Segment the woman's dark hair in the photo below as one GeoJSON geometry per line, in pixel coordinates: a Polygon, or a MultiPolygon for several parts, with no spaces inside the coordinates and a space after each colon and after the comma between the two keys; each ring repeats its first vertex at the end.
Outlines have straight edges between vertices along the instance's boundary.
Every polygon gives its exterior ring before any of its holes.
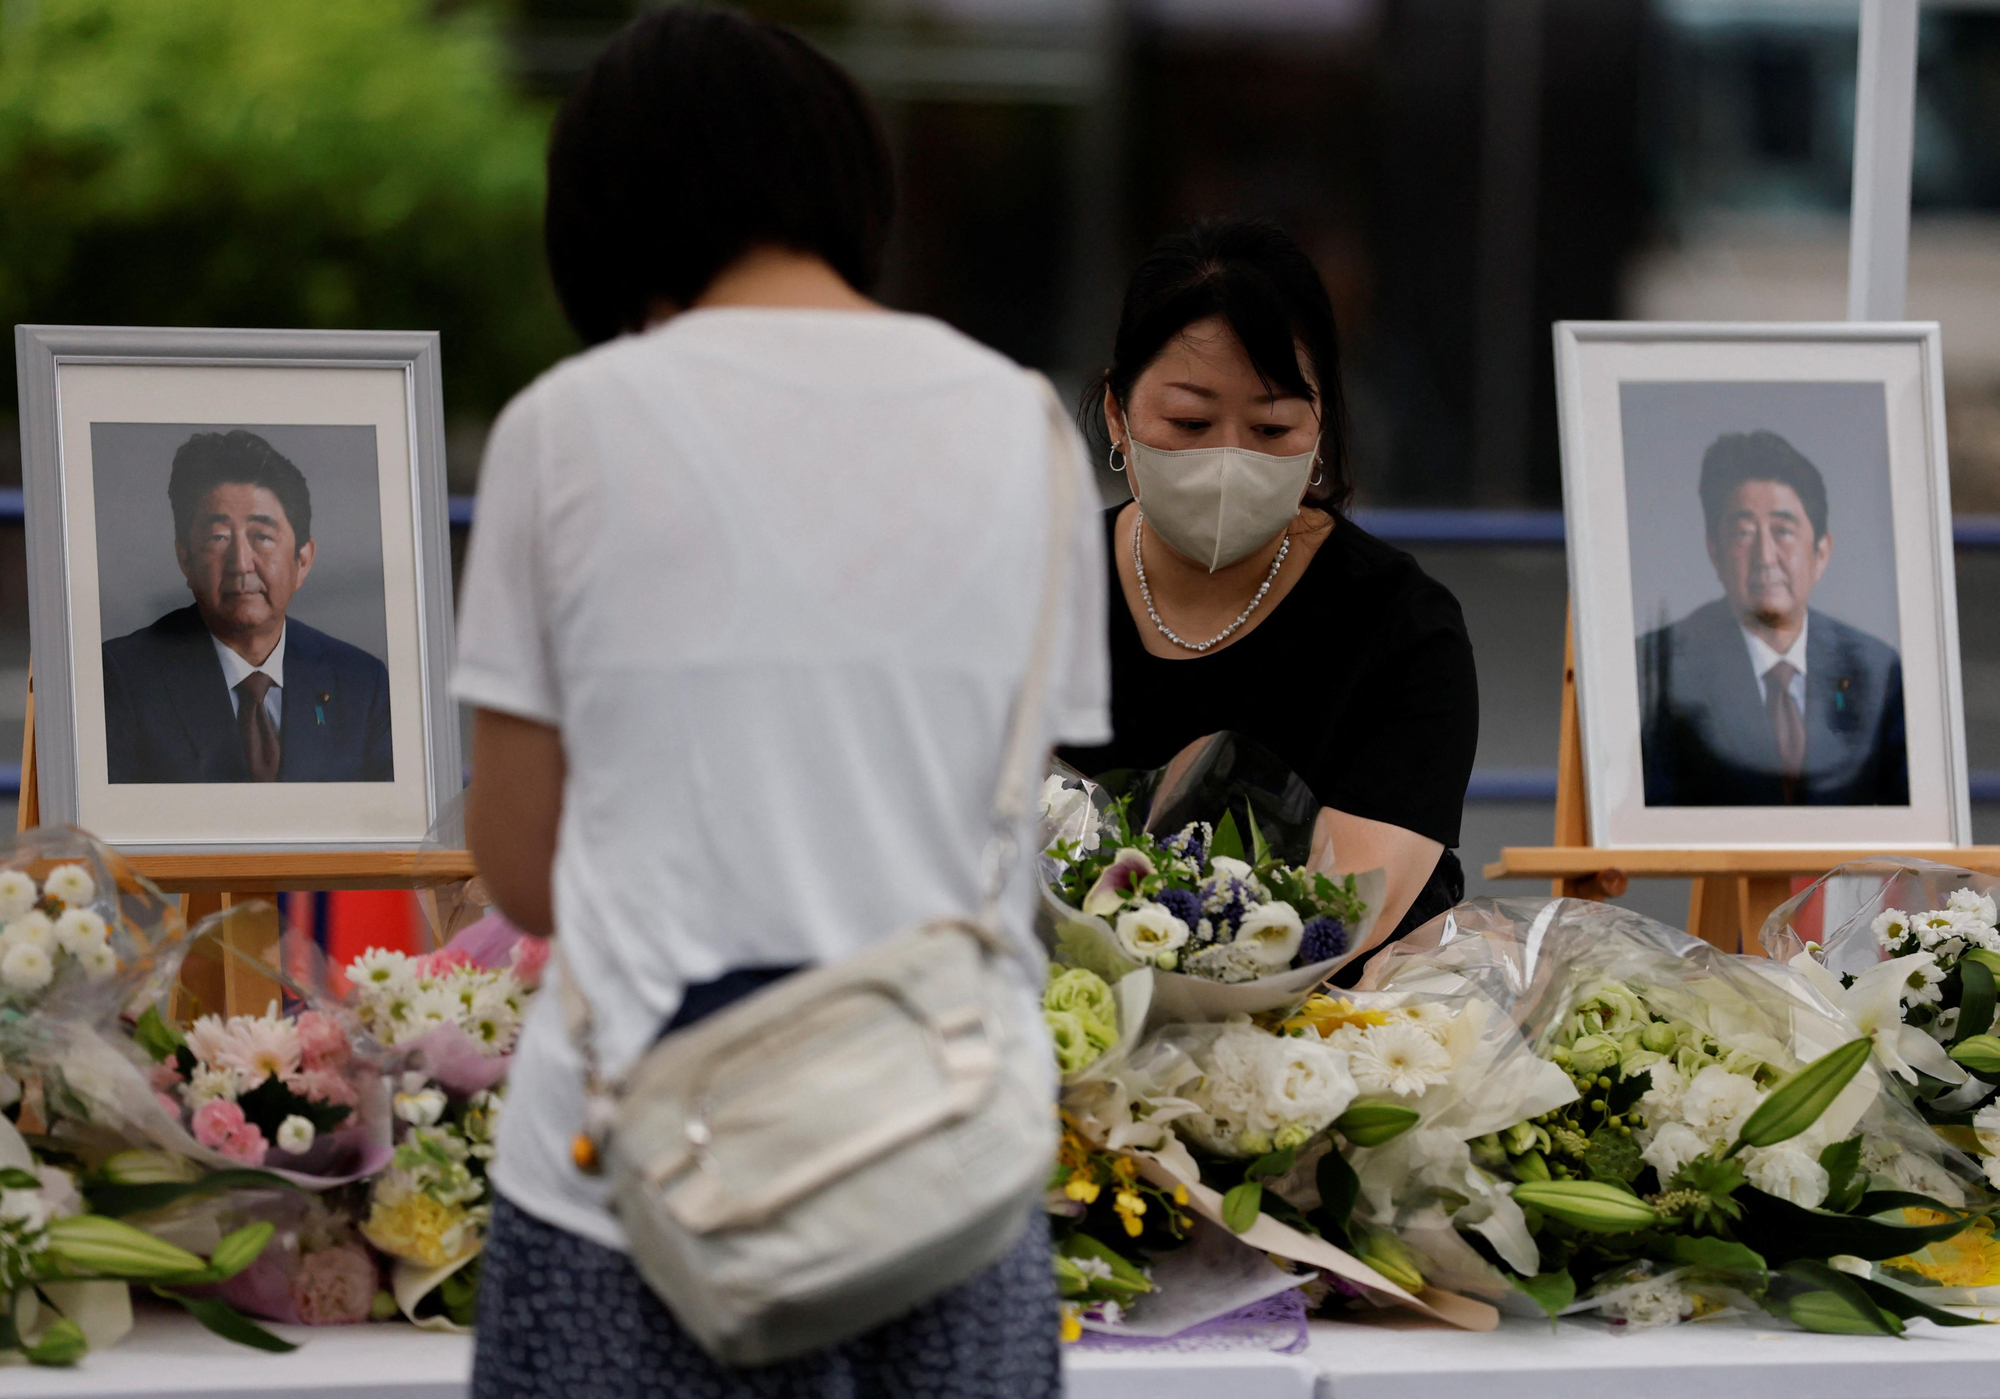
{"type": "Polygon", "coordinates": [[[791,31],[726,10],[678,6],[645,14],[618,32],[562,106],[549,145],[545,239],[555,288],[572,326],[587,344],[642,326],[654,299],[688,307],[728,265],[755,246],[773,245],[820,256],[859,292],[877,280],[894,205],[894,168],[878,117],[858,87],[843,70],[791,31]]]}
{"type": "Polygon", "coordinates": [[[1135,270],[1126,290],[1110,366],[1086,391],[1085,423],[1102,422],[1099,407],[1106,387],[1123,408],[1138,377],[1189,324],[1219,315],[1232,327],[1265,385],[1314,401],[1320,412],[1320,483],[1307,489],[1306,501],[1332,511],[1345,510],[1352,496],[1335,320],[1328,294],[1316,268],[1298,244],[1277,224],[1248,218],[1201,222],[1158,243],[1135,270]],[[1300,348],[1311,371],[1310,379],[1300,371],[1300,348]]]}

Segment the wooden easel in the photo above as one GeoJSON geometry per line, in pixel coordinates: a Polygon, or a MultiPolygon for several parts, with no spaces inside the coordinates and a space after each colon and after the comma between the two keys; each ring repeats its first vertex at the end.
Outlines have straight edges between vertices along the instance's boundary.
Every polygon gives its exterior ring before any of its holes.
{"type": "MultiPolygon", "coordinates": [[[[206,1010],[231,1014],[259,1012],[282,992],[276,980],[260,974],[252,962],[276,967],[281,924],[271,898],[279,893],[363,889],[417,889],[434,924],[439,921],[434,891],[440,886],[472,878],[478,871],[466,851],[398,850],[125,856],[126,865],[167,893],[180,895],[180,911],[189,926],[222,909],[255,900],[265,903],[265,911],[228,920],[220,935],[241,957],[197,944],[184,963],[177,995],[206,1010]]],[[[40,824],[34,689],[31,668],[25,720],[16,831],[24,831],[40,824]]]]}
{"type": "Polygon", "coordinates": [[[1554,839],[1550,847],[1507,847],[1483,872],[1487,879],[1550,877],[1555,895],[1604,901],[1624,893],[1631,877],[1692,878],[1687,929],[1726,952],[1762,953],[1757,935],[1770,912],[1791,896],[1794,876],[1816,877],[1844,862],[1887,854],[1907,855],[1945,862],[1986,873],[2000,873],[2000,846],[1891,849],[1874,848],[1793,850],[1599,849],[1591,846],[1576,687],[1573,620],[1566,633],[1554,839]]]}

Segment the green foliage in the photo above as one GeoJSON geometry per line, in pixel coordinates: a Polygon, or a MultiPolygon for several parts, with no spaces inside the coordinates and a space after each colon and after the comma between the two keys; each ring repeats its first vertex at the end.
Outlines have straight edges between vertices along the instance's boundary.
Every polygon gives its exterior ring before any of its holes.
{"type": "Polygon", "coordinates": [[[165,1208],[187,1198],[231,1190],[280,1189],[303,1193],[303,1188],[275,1173],[253,1169],[236,1169],[211,1172],[193,1181],[170,1181],[127,1184],[88,1178],[83,1182],[83,1192],[93,1212],[112,1217],[123,1217],[165,1208]]]}
{"type": "Polygon", "coordinates": [[[1742,1207],[1734,1197],[1736,1191],[1744,1187],[1745,1175],[1742,1166],[1732,1158],[1704,1155],[1687,1162],[1668,1183],[1667,1196],[1675,1201],[1677,1213],[1685,1216],[1694,1229],[1717,1234],[1728,1234],[1732,1222],[1741,1217],[1742,1207]]]}
{"type": "Polygon", "coordinates": [[[1988,1032],[1992,1027],[1996,1002],[1996,984],[1993,970],[1983,961],[1969,956],[1958,965],[1960,1015],[1952,1043],[1956,1045],[1973,1036],[1988,1032]]]}
{"type": "Polygon", "coordinates": [[[1727,1283],[1750,1295],[1761,1294],[1768,1283],[1768,1270],[1764,1257],[1741,1243],[1710,1237],[1676,1235],[1672,1244],[1673,1256],[1676,1262],[1694,1269],[1703,1276],[1727,1283]]]}
{"type": "Polygon", "coordinates": [[[1745,1122],[1731,1152],[1747,1147],[1766,1148],[1787,1140],[1810,1128],[1869,1060],[1873,1047],[1873,1040],[1864,1036],[1842,1045],[1811,1062],[1776,1086],[1745,1122]]]}
{"type": "Polygon", "coordinates": [[[133,1033],[134,1042],[156,1062],[168,1059],[185,1043],[184,1036],[162,1017],[157,1005],[148,1005],[136,1023],[133,1033]]]}
{"type": "Polygon", "coordinates": [[[1583,1160],[1590,1179],[1627,1185],[1636,1180],[1645,1167],[1640,1148],[1629,1133],[1622,1133],[1608,1126],[1598,1128],[1591,1136],[1583,1160]]]}
{"type": "Polygon", "coordinates": [[[1356,1147],[1377,1147],[1387,1143],[1416,1125],[1420,1116],[1416,1110],[1399,1104],[1374,1102],[1352,1104],[1332,1125],[1356,1147]]]}
{"type": "Polygon", "coordinates": [[[0,58],[0,320],[124,324],[439,329],[449,412],[485,414],[571,345],[542,271],[539,226],[547,111],[514,92],[493,13],[481,6],[436,7],[423,0],[182,0],[159,4],[112,0],[42,0],[8,7],[0,58]]]}
{"type": "Polygon", "coordinates": [[[1255,1224],[1261,1211],[1264,1191],[1260,1182],[1246,1180],[1230,1189],[1224,1196],[1222,1206],[1223,1222],[1233,1232],[1240,1234],[1245,1232],[1255,1224]]]}
{"type": "Polygon", "coordinates": [[[223,1338],[249,1347],[274,1353],[286,1353],[297,1349],[297,1344],[276,1336],[217,1298],[192,1296],[168,1288],[154,1287],[154,1294],[180,1305],[204,1327],[223,1338]]]}
{"type": "Polygon", "coordinates": [[[1529,1278],[1513,1277],[1515,1286],[1546,1312],[1553,1322],[1575,1300],[1577,1289],[1574,1279],[1566,1268],[1550,1272],[1544,1272],[1529,1278]]]}
{"type": "Polygon", "coordinates": [[[1349,1240],[1349,1224],[1360,1190],[1358,1175],[1338,1150],[1328,1150],[1316,1167],[1316,1181],[1321,1205],[1310,1214],[1311,1221],[1324,1237],[1344,1246],[1349,1240]]]}
{"type": "Polygon", "coordinates": [[[1858,1134],[1846,1140],[1829,1144],[1819,1153],[1819,1165],[1828,1172],[1829,1184],[1823,1207],[1835,1213],[1851,1213],[1860,1202],[1867,1187],[1867,1174],[1860,1169],[1862,1137],[1858,1134]]]}

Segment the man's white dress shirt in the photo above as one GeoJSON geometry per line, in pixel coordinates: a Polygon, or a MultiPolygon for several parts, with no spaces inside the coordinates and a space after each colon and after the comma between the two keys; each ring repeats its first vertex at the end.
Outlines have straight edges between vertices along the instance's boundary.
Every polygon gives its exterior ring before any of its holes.
{"type": "Polygon", "coordinates": [[[1747,628],[1742,630],[1762,697],[1767,708],[1770,700],[1769,671],[1781,661],[1789,663],[1795,671],[1788,688],[1802,716],[1805,709],[1806,661],[1809,615],[1791,646],[1782,655],[1747,628]]]}
{"type": "Polygon", "coordinates": [[[211,634],[211,638],[223,670],[233,714],[239,714],[241,695],[237,688],[252,672],[262,672],[274,682],[264,697],[264,707],[275,729],[282,732],[282,712],[286,632],[282,630],[279,640],[263,664],[253,666],[243,657],[211,634]]]}

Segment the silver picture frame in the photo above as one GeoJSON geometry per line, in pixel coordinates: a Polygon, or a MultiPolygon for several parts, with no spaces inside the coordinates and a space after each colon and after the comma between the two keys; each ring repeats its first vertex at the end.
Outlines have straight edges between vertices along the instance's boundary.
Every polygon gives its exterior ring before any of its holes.
{"type": "MultiPolygon", "coordinates": [[[[1728,323],[1560,322],[1554,328],[1566,532],[1576,658],[1576,684],[1592,845],[1607,848],[1951,848],[1972,842],[1958,631],[1941,341],[1936,322],[1728,323]],[[1857,537],[1878,612],[1892,620],[1905,727],[1908,804],[1703,804],[1663,794],[1642,738],[1647,703],[1643,637],[1659,637],[1678,610],[1660,603],[1670,589],[1642,584],[1640,575],[1663,550],[1650,536],[1684,533],[1706,508],[1692,497],[1700,450],[1674,453],[1672,471],[1691,473],[1668,489],[1651,483],[1667,472],[1666,458],[1639,444],[1649,422],[1682,447],[1720,434],[1695,406],[1699,391],[1736,389],[1735,421],[1719,431],[1752,432],[1756,390],[1771,390],[1774,411],[1799,384],[1850,391],[1854,404],[1879,403],[1882,462],[1879,510],[1853,508],[1830,508],[1826,533],[1834,543],[1822,579],[1847,556],[1851,591],[1857,537]]],[[[1681,598],[1692,597],[1693,575],[1710,566],[1704,585],[1719,592],[1722,566],[1713,554],[1682,569],[1681,598]]],[[[1849,465],[1852,482],[1872,480],[1873,466],[1849,465]]],[[[1695,560],[1698,546],[1670,546],[1695,560]]]]}
{"type": "MultiPolygon", "coordinates": [[[[398,581],[414,588],[414,637],[402,619],[401,660],[384,663],[398,686],[413,665],[418,716],[395,721],[396,820],[341,819],[340,794],[376,784],[345,779],[307,784],[297,795],[330,806],[326,821],[308,833],[246,816],[250,829],[228,832],[211,820],[193,839],[153,829],[138,839],[105,838],[133,854],[170,854],[418,848],[464,785],[458,716],[446,690],[454,651],[451,548],[443,434],[439,336],[435,332],[118,327],[31,325],[15,327],[34,698],[35,744],[41,823],[92,825],[88,803],[80,801],[80,758],[91,739],[80,732],[78,687],[80,664],[73,579],[72,479],[79,467],[67,460],[65,390],[80,370],[284,370],[336,374],[356,370],[390,371],[401,379],[400,453],[406,447],[407,518],[385,490],[379,501],[381,517],[407,536],[408,558],[385,542],[384,611],[391,609],[398,581]],[[421,740],[421,773],[414,776],[402,767],[408,737],[421,740]]],[[[207,791],[242,792],[243,785],[182,781],[145,785],[149,799],[169,806],[207,791]]],[[[282,413],[224,419],[197,413],[165,422],[288,422],[282,413]]],[[[293,401],[310,392],[311,379],[285,376],[293,401]]],[[[377,399],[388,402],[387,380],[370,378],[377,399]]]]}

